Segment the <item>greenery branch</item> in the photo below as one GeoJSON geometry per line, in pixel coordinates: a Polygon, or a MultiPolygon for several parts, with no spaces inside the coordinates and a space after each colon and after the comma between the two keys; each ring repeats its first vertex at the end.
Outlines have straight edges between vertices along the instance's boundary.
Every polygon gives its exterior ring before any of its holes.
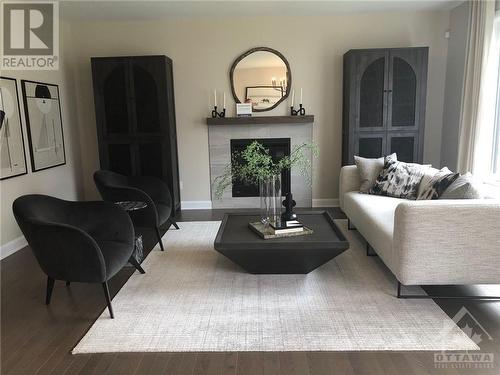
{"type": "Polygon", "coordinates": [[[223,173],[214,180],[214,187],[216,196],[220,199],[226,189],[232,185],[234,181],[241,181],[245,183],[254,185],[258,184],[260,180],[269,178],[270,176],[281,174],[283,170],[288,170],[295,166],[301,175],[305,178],[308,184],[312,183],[311,167],[312,159],[308,156],[312,153],[315,158],[318,154],[318,149],[316,145],[304,143],[300,145],[294,146],[290,154],[275,162],[267,149],[259,141],[254,141],[241,152],[233,152],[231,156],[231,162],[224,167],[223,173]]]}

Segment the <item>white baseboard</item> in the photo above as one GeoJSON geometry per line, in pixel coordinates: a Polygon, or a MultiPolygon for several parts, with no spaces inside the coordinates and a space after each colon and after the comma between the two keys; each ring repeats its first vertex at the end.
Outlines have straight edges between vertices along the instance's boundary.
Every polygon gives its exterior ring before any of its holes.
{"type": "Polygon", "coordinates": [[[181,201],[181,209],[184,210],[206,209],[211,209],[212,207],[212,202],[210,201],[181,201]]]}
{"type": "Polygon", "coordinates": [[[28,245],[26,240],[24,236],[21,236],[3,245],[1,245],[0,250],[0,259],[3,259],[23,248],[28,245]]]}
{"type": "Polygon", "coordinates": [[[331,198],[333,199],[313,199],[312,202],[313,207],[338,207],[339,205],[339,199],[335,199],[331,198]]]}

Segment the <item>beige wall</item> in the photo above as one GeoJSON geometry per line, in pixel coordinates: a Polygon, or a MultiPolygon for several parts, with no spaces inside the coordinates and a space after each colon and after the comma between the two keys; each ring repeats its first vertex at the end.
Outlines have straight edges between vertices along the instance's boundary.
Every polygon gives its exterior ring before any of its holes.
{"type": "MultiPolygon", "coordinates": [[[[81,189],[80,156],[79,144],[76,126],[77,122],[75,114],[74,88],[72,84],[71,55],[66,53],[62,57],[60,61],[60,69],[56,71],[2,71],[0,75],[17,79],[20,106],[28,169],[28,174],[0,181],[1,209],[1,221],[0,244],[4,245],[19,238],[22,234],[12,214],[12,202],[20,195],[36,193],[45,194],[72,200],[84,195],[78,193],[81,189]],[[25,120],[20,81],[22,79],[40,81],[59,85],[66,156],[67,163],[64,165],[33,173],[31,167],[25,120]]],[[[68,25],[64,22],[60,24],[61,38],[61,51],[69,52],[68,45],[70,37],[70,31],[68,25]]]]}
{"type": "MultiPolygon", "coordinates": [[[[229,95],[230,87],[228,72],[233,60],[241,53],[254,46],[266,46],[277,49],[287,57],[291,67],[294,88],[304,88],[304,103],[308,113],[315,115],[314,138],[320,149],[320,155],[314,166],[313,199],[337,198],[341,153],[342,57],[347,50],[355,48],[423,46],[430,46],[425,148],[424,161],[438,165],[440,161],[441,132],[447,45],[444,33],[449,24],[449,12],[406,13],[374,13],[362,15],[345,15],[334,17],[280,17],[278,23],[276,18],[203,20],[191,19],[142,22],[128,22],[72,23],[72,29],[75,58],[76,95],[81,144],[84,187],[86,198],[98,197],[91,176],[99,166],[95,125],[90,64],[90,56],[165,54],[174,60],[174,68],[180,175],[183,184],[182,201],[209,201],[210,194],[207,128],[205,119],[210,113],[214,89],[226,92],[229,116],[234,114],[233,102],[229,95]]],[[[287,114],[289,108],[284,103],[270,113],[276,115],[287,114]]]]}

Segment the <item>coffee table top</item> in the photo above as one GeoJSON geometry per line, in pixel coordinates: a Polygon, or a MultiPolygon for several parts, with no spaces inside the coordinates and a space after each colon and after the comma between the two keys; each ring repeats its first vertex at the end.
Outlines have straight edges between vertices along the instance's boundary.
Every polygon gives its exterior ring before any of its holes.
{"type": "Polygon", "coordinates": [[[217,250],[230,249],[237,249],[241,246],[248,250],[251,249],[319,249],[346,249],[350,246],[342,233],[335,224],[330,214],[326,211],[298,212],[298,220],[315,232],[311,235],[288,237],[264,240],[249,228],[248,223],[261,220],[259,215],[239,214],[237,213],[225,215],[217,236],[215,240],[214,245],[217,250]]]}

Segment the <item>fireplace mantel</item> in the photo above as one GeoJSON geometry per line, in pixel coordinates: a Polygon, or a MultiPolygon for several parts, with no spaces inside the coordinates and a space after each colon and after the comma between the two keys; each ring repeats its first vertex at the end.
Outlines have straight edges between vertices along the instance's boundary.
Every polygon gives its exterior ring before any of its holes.
{"type": "Polygon", "coordinates": [[[303,116],[263,116],[241,117],[208,118],[206,119],[207,125],[228,125],[251,124],[289,124],[298,123],[302,124],[307,123],[314,123],[314,115],[305,115],[303,116]]]}

